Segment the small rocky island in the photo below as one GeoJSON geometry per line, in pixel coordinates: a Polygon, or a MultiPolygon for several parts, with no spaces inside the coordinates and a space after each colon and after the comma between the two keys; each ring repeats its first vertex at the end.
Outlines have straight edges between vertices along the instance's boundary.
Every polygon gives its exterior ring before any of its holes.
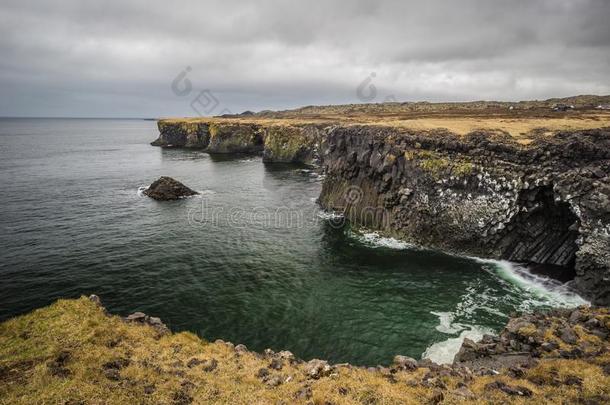
{"type": "Polygon", "coordinates": [[[143,191],[143,194],[157,200],[163,201],[174,200],[199,194],[199,193],[191,189],[180,182],[170,177],[162,176],[151,184],[148,188],[143,191]]]}

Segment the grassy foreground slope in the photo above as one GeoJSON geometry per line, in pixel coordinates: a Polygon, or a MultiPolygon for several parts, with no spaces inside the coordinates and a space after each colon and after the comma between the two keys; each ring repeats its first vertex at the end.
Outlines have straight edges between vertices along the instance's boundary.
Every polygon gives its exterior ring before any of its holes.
{"type": "MultiPolygon", "coordinates": [[[[209,343],[190,333],[165,333],[147,324],[126,323],[121,317],[108,315],[102,307],[84,297],[76,300],[61,300],[50,306],[10,320],[0,325],[0,404],[186,404],[191,403],[258,404],[298,403],[333,404],[457,403],[465,401],[475,403],[501,402],[564,403],[604,403],[610,399],[610,377],[607,373],[610,362],[607,341],[600,354],[587,360],[571,359],[545,359],[523,373],[508,375],[477,375],[462,367],[414,366],[408,362],[388,368],[365,369],[343,365],[329,366],[321,362],[305,363],[295,359],[287,352],[259,354],[250,352],[243,347],[221,342],[209,343]]],[[[610,317],[606,310],[596,317],[602,322],[610,324],[610,317]]]]}

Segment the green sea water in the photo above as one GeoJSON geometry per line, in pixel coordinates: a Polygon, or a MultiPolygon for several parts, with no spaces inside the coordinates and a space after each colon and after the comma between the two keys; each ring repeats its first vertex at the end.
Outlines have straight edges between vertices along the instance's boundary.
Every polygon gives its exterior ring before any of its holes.
{"type": "Polygon", "coordinates": [[[462,339],[500,330],[511,312],[558,306],[574,306],[584,302],[558,282],[532,275],[519,265],[449,255],[416,247],[363,230],[352,229],[316,205],[322,179],[314,173],[292,165],[264,165],[259,157],[237,156],[214,157],[199,151],[158,149],[148,144],[157,136],[156,122],[137,120],[36,119],[0,119],[0,168],[2,191],[0,195],[0,320],[18,315],[62,298],[96,293],[112,313],[124,314],[139,310],[161,318],[173,331],[190,330],[209,340],[221,339],[244,344],[253,350],[286,349],[304,359],[319,358],[362,365],[388,364],[395,354],[450,362],[462,339]],[[141,195],[141,189],[163,174],[174,177],[203,194],[174,202],[158,202],[141,195]]]}

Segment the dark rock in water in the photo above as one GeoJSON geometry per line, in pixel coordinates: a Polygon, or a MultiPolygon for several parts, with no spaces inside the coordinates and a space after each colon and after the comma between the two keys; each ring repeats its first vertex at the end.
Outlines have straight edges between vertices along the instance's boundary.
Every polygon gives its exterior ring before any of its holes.
{"type": "Polygon", "coordinates": [[[168,200],[175,200],[180,198],[198,194],[197,192],[189,188],[171,177],[162,176],[150,185],[143,193],[148,196],[154,199],[163,201],[168,200]]]}

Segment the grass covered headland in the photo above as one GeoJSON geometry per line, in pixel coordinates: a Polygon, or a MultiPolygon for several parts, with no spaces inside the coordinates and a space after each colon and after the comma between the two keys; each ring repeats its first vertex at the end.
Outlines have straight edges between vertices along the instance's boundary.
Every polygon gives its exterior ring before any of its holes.
{"type": "Polygon", "coordinates": [[[61,301],[5,322],[0,326],[0,404],[209,404],[289,404],[293,403],[340,404],[455,403],[459,402],[484,403],[608,403],[610,399],[610,357],[608,335],[610,327],[610,314],[607,309],[582,307],[573,311],[563,310],[511,319],[506,329],[497,337],[488,336],[481,343],[466,342],[458,356],[460,363],[442,366],[397,355],[392,365],[364,368],[345,364],[331,365],[321,360],[301,361],[287,351],[258,353],[251,352],[244,346],[218,341],[211,344],[188,332],[172,333],[157,319],[138,313],[125,318],[108,314],[96,297],[61,301]]]}

